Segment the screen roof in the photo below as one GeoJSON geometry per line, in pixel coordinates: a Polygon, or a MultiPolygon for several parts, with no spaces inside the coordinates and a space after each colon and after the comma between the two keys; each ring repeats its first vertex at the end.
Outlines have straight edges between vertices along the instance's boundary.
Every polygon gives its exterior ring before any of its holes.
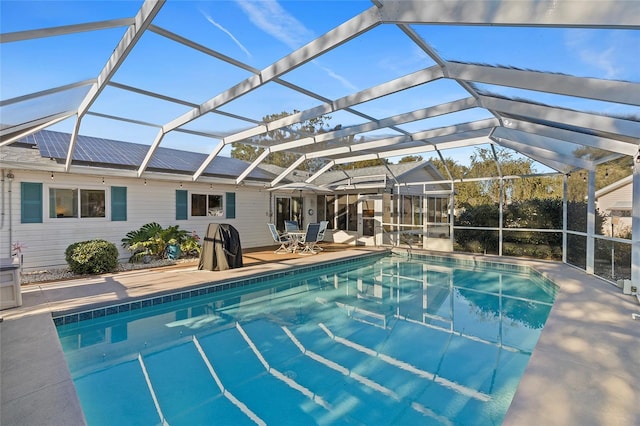
{"type": "MultiPolygon", "coordinates": [[[[640,141],[640,6],[636,0],[500,0],[360,1],[334,2],[312,1],[213,1],[209,2],[173,1],[76,2],[72,1],[1,2],[0,147],[9,145],[43,129],[72,133],[65,151],[65,171],[73,169],[79,135],[144,144],[144,152],[134,158],[138,176],[142,176],[158,161],[164,147],[202,153],[201,163],[187,167],[192,180],[197,180],[220,158],[228,155],[232,142],[244,142],[266,147],[268,152],[289,151],[299,156],[299,162],[321,159],[333,165],[368,159],[396,159],[409,155],[449,157],[464,163],[475,146],[491,144],[512,150],[535,161],[541,172],[595,168],[598,159],[637,154],[640,141]],[[298,134],[286,142],[265,138],[269,131],[294,127],[298,123],[324,115],[327,127],[318,135],[298,134]],[[265,123],[265,118],[285,112],[289,116],[265,123]]],[[[237,183],[251,175],[264,157],[238,172],[237,183]]]]}

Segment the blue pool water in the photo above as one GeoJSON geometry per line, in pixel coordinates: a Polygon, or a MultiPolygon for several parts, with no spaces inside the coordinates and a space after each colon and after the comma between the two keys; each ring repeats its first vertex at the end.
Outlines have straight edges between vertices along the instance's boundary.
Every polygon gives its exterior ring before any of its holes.
{"type": "Polygon", "coordinates": [[[269,424],[428,425],[501,424],[553,303],[556,286],[534,273],[518,267],[455,262],[441,257],[408,258],[392,255],[311,268],[297,273],[278,274],[275,278],[205,288],[54,319],[86,418],[90,425],[215,425],[269,424]]]}

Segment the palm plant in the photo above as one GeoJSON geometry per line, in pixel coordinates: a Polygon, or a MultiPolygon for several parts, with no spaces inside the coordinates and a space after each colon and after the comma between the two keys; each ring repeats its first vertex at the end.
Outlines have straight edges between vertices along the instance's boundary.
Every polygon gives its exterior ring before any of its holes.
{"type": "Polygon", "coordinates": [[[199,253],[199,246],[193,234],[185,230],[181,230],[178,225],[170,226],[165,229],[159,223],[154,222],[143,225],[140,229],[128,232],[125,237],[121,240],[122,246],[132,253],[129,262],[137,262],[144,258],[144,256],[152,256],[163,259],[167,256],[167,244],[176,244],[182,248],[183,246],[188,249],[182,251],[186,253],[199,253]]]}
{"type": "Polygon", "coordinates": [[[157,244],[155,244],[156,237],[163,229],[161,225],[155,222],[154,222],[143,225],[143,226],[137,230],[128,232],[122,240],[122,247],[132,252],[129,262],[134,262],[139,261],[146,255],[157,255],[158,251],[157,244]]]}

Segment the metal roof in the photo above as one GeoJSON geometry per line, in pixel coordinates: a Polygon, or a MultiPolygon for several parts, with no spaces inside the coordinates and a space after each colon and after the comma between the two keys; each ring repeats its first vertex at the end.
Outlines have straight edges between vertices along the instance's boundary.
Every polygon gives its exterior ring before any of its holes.
{"type": "MultiPolygon", "coordinates": [[[[96,140],[79,136],[104,132],[101,139],[126,140],[143,145],[144,149],[118,159],[113,148],[111,162],[135,168],[138,178],[157,167],[169,167],[187,173],[194,180],[225,166],[216,158],[235,141],[267,147],[265,154],[248,167],[232,168],[238,184],[251,175],[269,152],[287,151],[299,154],[299,159],[270,182],[276,184],[306,160],[321,158],[329,163],[306,180],[314,181],[334,165],[369,159],[419,155],[447,158],[449,151],[477,145],[498,145],[530,158],[551,169],[564,173],[579,169],[593,170],[597,164],[623,155],[636,156],[639,150],[640,120],[640,6],[637,0],[435,0],[427,1],[395,0],[364,2],[305,2],[298,18],[299,30],[291,32],[284,45],[266,37],[254,41],[262,50],[238,53],[243,20],[233,14],[242,8],[255,25],[272,26],[274,35],[292,20],[282,12],[279,20],[258,22],[254,10],[262,6],[281,7],[275,2],[238,1],[233,8],[223,1],[194,6],[187,2],[149,1],[141,2],[115,2],[114,10],[92,3],[83,22],[65,20],[63,7],[54,14],[36,10],[29,2],[2,2],[3,14],[2,55],[2,81],[0,147],[7,146],[43,129],[70,126],[71,139],[65,144],[41,143],[64,161],[64,171],[72,171],[78,163],[94,161],[90,147],[96,140]],[[605,62],[612,50],[621,50],[632,73],[617,79],[614,62],[598,75],[571,73],[541,56],[528,55],[526,43],[543,44],[550,53],[558,43],[576,46],[580,37],[601,37],[612,41],[590,54],[605,62]],[[264,137],[272,130],[294,128],[296,123],[328,114],[339,124],[315,136],[297,132],[293,140],[281,141],[264,137]],[[186,140],[199,142],[207,151],[182,163],[166,149],[182,146],[186,140]],[[532,40],[522,39],[522,51],[501,52],[501,45],[522,36],[525,29],[536,32],[532,40]],[[226,14],[239,27],[211,32],[223,26],[207,13],[226,14]],[[262,117],[292,110],[292,115],[265,123],[262,117]],[[29,59],[34,63],[27,74],[11,68],[29,59]],[[54,79],[55,66],[64,68],[64,79],[54,79]],[[40,48],[43,42],[56,42],[54,52],[40,48]],[[185,87],[193,80],[201,81],[197,91],[185,87]],[[33,92],[20,93],[21,87],[38,87],[33,92]],[[125,138],[109,131],[136,134],[125,138]],[[45,58],[60,61],[49,67],[45,58]],[[462,51],[460,45],[479,46],[462,51]]],[[[75,9],[87,6],[76,2],[75,9]]]]}
{"type": "MultiPolygon", "coordinates": [[[[135,169],[143,159],[148,147],[138,144],[93,137],[78,136],[76,147],[73,160],[74,164],[91,165],[98,167],[135,169]]],[[[205,154],[160,147],[157,151],[149,165],[149,170],[168,173],[193,173],[206,158],[205,154]]],[[[42,130],[17,141],[21,144],[28,145],[38,149],[42,157],[65,162],[69,146],[71,134],[46,130],[42,130]]],[[[235,177],[247,167],[247,162],[232,158],[218,158],[212,161],[204,172],[204,176],[235,177]]],[[[249,178],[261,181],[268,181],[273,179],[275,175],[256,168],[250,173],[249,178]]]]}

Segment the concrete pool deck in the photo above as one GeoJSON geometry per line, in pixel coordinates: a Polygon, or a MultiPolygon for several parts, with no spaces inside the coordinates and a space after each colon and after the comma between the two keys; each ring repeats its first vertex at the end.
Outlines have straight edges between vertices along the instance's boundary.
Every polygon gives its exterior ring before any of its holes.
{"type": "MultiPolygon", "coordinates": [[[[559,291],[552,310],[504,421],[504,425],[640,425],[640,321],[632,318],[632,313],[640,313],[640,305],[635,297],[623,295],[618,288],[598,278],[561,263],[483,256],[454,254],[461,258],[530,265],[559,285],[559,291]]],[[[52,319],[52,314],[84,310],[91,306],[111,304],[126,300],[173,292],[194,286],[356,256],[376,250],[362,246],[324,252],[317,256],[275,256],[270,252],[245,254],[247,261],[244,268],[222,271],[197,271],[197,265],[132,271],[89,278],[28,285],[23,287],[23,306],[0,311],[0,364],[1,392],[0,425],[84,425],[85,421],[62,351],[52,319]]]]}

